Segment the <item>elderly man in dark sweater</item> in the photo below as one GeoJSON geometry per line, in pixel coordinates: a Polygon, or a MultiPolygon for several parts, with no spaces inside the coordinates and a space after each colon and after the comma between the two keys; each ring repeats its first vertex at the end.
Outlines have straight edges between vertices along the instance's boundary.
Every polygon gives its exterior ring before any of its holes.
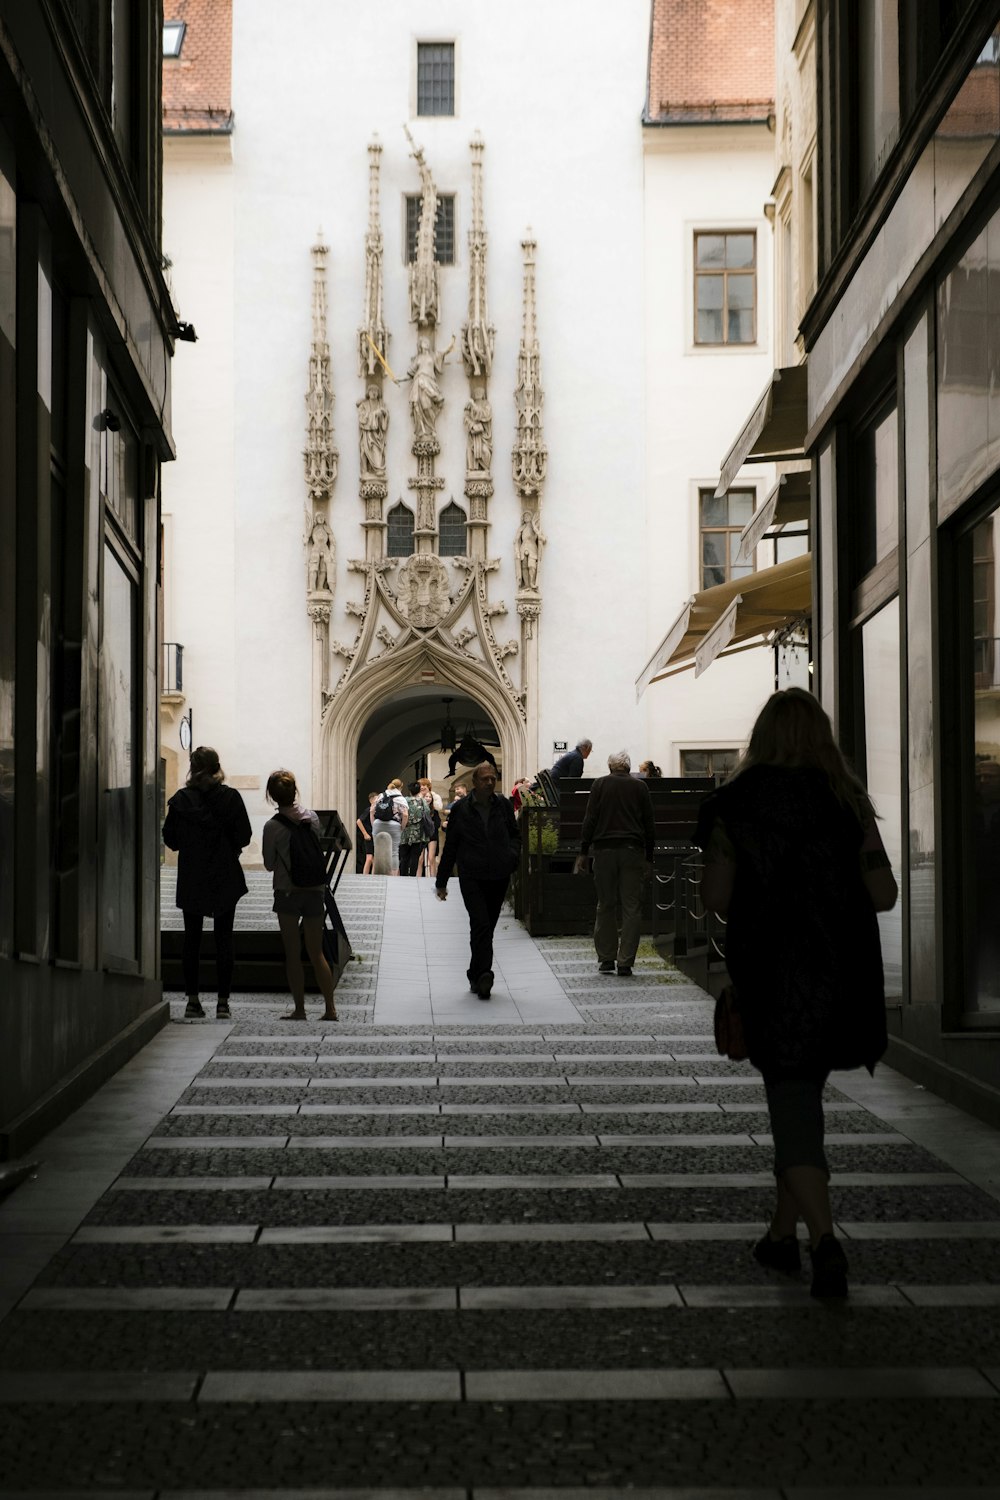
{"type": "Polygon", "coordinates": [[[588,856],[593,849],[594,877],[597,890],[597,910],[594,935],[600,973],[614,973],[617,959],[617,976],[631,977],[640,934],[642,885],[651,873],[654,845],[654,820],[651,796],[645,782],[630,777],[630,756],[624,750],[608,756],[609,775],[596,780],[589,796],[581,831],[581,853],[575,863],[575,873],[585,873],[588,856]]]}

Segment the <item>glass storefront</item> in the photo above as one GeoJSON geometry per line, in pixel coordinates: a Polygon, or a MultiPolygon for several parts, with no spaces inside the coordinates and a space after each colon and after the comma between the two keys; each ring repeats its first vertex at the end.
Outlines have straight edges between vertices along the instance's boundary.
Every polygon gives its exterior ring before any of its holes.
{"type": "Polygon", "coordinates": [[[135,702],[140,683],[136,653],[137,615],[137,586],[111,545],[104,545],[103,609],[100,683],[101,869],[103,951],[105,964],[132,963],[137,959],[137,906],[138,808],[136,762],[140,749],[137,743],[135,702]]]}
{"type": "Polygon", "coordinates": [[[973,876],[968,906],[971,928],[969,935],[972,961],[971,994],[966,998],[969,1011],[1000,1011],[1000,510],[983,520],[972,532],[972,650],[966,661],[972,677],[973,729],[972,825],[973,876]]]}
{"type": "Polygon", "coordinates": [[[903,904],[902,856],[903,850],[901,745],[900,654],[899,599],[894,598],[861,626],[864,704],[865,781],[879,820],[879,829],[902,897],[891,912],[879,913],[886,996],[888,1002],[902,998],[903,904]]]}

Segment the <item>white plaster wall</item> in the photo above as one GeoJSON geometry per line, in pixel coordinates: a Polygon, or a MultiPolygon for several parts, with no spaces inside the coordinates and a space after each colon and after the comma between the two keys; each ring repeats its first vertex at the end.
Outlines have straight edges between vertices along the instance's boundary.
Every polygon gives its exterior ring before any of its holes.
{"type": "MultiPolygon", "coordinates": [[[[173,430],[179,458],[162,470],[162,504],[167,542],[164,575],[164,638],[183,644],[184,710],[192,709],[195,742],[216,746],[229,775],[253,772],[253,763],[242,764],[236,737],[237,711],[235,675],[237,582],[234,569],[235,536],[233,326],[233,173],[228,139],[166,138],[163,183],[163,249],[173,262],[169,274],[178,315],[196,326],[198,343],[178,343],[173,366],[173,430]]],[[[186,755],[180,751],[177,723],[164,736],[182,758],[182,774],[186,774],[186,755]]]]}
{"type": "MultiPolygon", "coordinates": [[[[771,273],[772,231],[763,211],[774,175],[774,139],[764,126],[652,128],[646,131],[644,249],[646,425],[645,640],[632,673],[633,680],[700,583],[698,488],[717,484],[721,462],[761,393],[773,370],[771,273]],[[754,228],[757,234],[758,342],[752,346],[706,350],[693,345],[693,243],[696,230],[754,228]]],[[[678,774],[680,748],[719,748],[743,744],[756,712],[773,685],[773,653],[759,649],[717,661],[696,680],[692,670],[648,687],[640,703],[645,713],[643,750],[668,774],[678,774]]],[[[756,487],[761,501],[773,486],[773,466],[749,464],[740,472],[736,485],[756,487]]],[[[758,567],[773,561],[771,548],[759,549],[758,567]]]]}

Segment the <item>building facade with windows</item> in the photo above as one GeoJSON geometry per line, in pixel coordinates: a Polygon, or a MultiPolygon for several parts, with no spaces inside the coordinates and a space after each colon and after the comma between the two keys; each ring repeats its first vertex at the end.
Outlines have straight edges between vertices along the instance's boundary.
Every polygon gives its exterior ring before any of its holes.
{"type": "Polygon", "coordinates": [[[900,907],[882,922],[893,1063],[971,1108],[1000,1118],[1000,678],[997,670],[1000,465],[996,418],[998,277],[1000,234],[1000,7],[994,4],[850,4],[843,0],[817,0],[804,19],[815,27],[817,125],[815,168],[818,285],[802,317],[801,336],[808,363],[808,400],[802,440],[813,474],[814,650],[818,692],[873,796],[901,890],[900,907]]]}
{"type": "Polygon", "coordinates": [[[40,0],[30,5],[0,2],[0,1157],[17,1155],[122,1064],[167,1019],[158,976],[157,618],[159,469],[171,455],[169,370],[176,323],[160,265],[160,6],[119,0],[40,0]]]}
{"type": "Polygon", "coordinates": [[[730,767],[775,676],[774,652],[762,649],[733,653],[703,674],[693,625],[705,596],[730,603],[753,585],[757,575],[779,559],[773,539],[745,548],[742,538],[776,483],[774,464],[741,464],[720,488],[723,435],[735,431],[779,362],[775,351],[771,222],[767,210],[774,176],[775,60],[774,8],[770,0],[702,6],[679,0],[656,0],[652,10],[651,42],[643,128],[647,546],[645,562],[648,666],[638,681],[655,758],[666,774],[718,774],[730,767]]]}

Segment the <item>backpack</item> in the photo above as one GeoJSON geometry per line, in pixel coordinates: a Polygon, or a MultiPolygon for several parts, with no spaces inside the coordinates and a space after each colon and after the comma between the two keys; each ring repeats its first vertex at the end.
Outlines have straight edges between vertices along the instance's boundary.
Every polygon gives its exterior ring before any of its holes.
{"type": "Polygon", "coordinates": [[[430,842],[436,840],[436,825],[432,810],[428,807],[425,807],[421,814],[421,829],[423,840],[430,842]]]}
{"type": "Polygon", "coordinates": [[[294,821],[285,817],[283,820],[289,828],[289,872],[293,886],[298,888],[325,885],[327,881],[326,863],[320,843],[311,820],[294,821]]]}
{"type": "Polygon", "coordinates": [[[395,816],[395,799],[388,791],[384,791],[375,802],[372,814],[373,820],[384,821],[391,821],[395,816]]]}

